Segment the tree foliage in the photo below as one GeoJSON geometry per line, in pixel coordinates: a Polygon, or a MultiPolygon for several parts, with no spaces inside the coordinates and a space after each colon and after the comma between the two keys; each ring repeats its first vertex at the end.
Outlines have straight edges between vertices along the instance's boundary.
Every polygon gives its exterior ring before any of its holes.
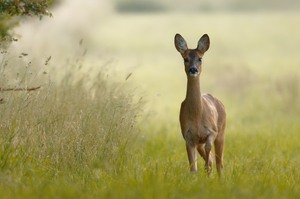
{"type": "Polygon", "coordinates": [[[0,13],[3,14],[3,13],[11,15],[25,15],[29,16],[36,15],[51,15],[48,11],[47,9],[49,5],[51,2],[48,0],[1,0],[0,7],[0,13]]]}
{"type": "Polygon", "coordinates": [[[7,36],[10,36],[9,31],[9,30],[17,24],[18,19],[13,22],[11,20],[13,16],[40,16],[38,17],[47,16],[52,16],[50,12],[46,9],[52,4],[52,0],[0,0],[0,40],[7,36]]]}

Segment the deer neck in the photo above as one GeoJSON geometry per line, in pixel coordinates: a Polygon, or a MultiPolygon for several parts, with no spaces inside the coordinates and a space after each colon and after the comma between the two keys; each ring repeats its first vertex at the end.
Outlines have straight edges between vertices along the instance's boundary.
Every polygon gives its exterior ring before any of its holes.
{"type": "Polygon", "coordinates": [[[192,78],[188,77],[187,85],[186,102],[186,103],[190,116],[194,118],[199,118],[197,117],[201,116],[202,106],[202,101],[200,87],[200,78],[198,77],[194,77],[192,78]]]}

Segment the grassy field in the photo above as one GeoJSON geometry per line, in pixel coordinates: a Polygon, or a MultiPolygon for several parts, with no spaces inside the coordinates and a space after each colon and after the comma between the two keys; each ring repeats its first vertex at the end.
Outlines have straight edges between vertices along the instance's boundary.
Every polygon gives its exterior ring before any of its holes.
{"type": "MultiPolygon", "coordinates": [[[[97,68],[97,63],[93,53],[82,55],[83,49],[76,51],[79,55],[74,55],[69,62],[60,58],[58,66],[53,57],[48,66],[38,60],[32,65],[42,63],[42,69],[30,71],[35,66],[27,66],[29,57],[22,62],[26,69],[19,76],[12,80],[16,72],[14,59],[7,55],[1,55],[2,63],[0,67],[1,85],[6,86],[14,85],[23,86],[44,85],[39,91],[25,92],[0,92],[0,143],[0,198],[181,198],[300,198],[300,147],[299,143],[300,123],[300,70],[299,47],[300,41],[299,14],[274,12],[266,13],[238,13],[179,14],[111,15],[105,20],[101,20],[90,36],[89,49],[101,52],[102,67],[97,68]],[[228,115],[226,137],[224,179],[218,179],[214,166],[213,174],[209,179],[205,174],[203,161],[199,158],[199,171],[195,174],[190,174],[183,140],[179,129],[178,114],[180,102],[185,98],[186,79],[183,69],[183,63],[173,44],[174,35],[178,32],[184,36],[190,47],[196,47],[196,43],[202,34],[207,33],[211,39],[211,47],[204,57],[201,84],[202,91],[212,93],[224,102],[228,115]],[[44,67],[49,71],[44,74],[44,67]]],[[[49,55],[41,54],[42,60],[49,55]]]]}

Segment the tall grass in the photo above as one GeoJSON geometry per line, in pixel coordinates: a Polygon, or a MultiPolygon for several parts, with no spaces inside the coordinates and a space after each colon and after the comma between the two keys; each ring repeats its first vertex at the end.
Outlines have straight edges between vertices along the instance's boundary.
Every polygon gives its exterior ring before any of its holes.
{"type": "MultiPolygon", "coordinates": [[[[141,103],[140,101],[133,100],[133,96],[126,87],[125,82],[114,82],[108,79],[104,72],[99,71],[96,81],[91,81],[88,75],[78,72],[73,67],[73,71],[68,71],[59,83],[51,81],[35,91],[21,91],[1,92],[0,117],[0,169],[1,177],[0,181],[1,187],[9,188],[26,186],[26,182],[42,184],[47,180],[51,181],[57,178],[71,177],[88,178],[96,173],[99,177],[105,174],[114,175],[118,174],[125,168],[124,164],[130,159],[135,141],[138,134],[136,123],[141,103]]],[[[3,81],[1,87],[10,86],[3,81]]],[[[6,71],[4,70],[0,75],[4,78],[6,71]]],[[[2,64],[1,67],[13,67],[2,64]]],[[[19,74],[24,77],[29,74],[19,74]]],[[[28,85],[21,85],[17,86],[28,87],[28,85]]]]}

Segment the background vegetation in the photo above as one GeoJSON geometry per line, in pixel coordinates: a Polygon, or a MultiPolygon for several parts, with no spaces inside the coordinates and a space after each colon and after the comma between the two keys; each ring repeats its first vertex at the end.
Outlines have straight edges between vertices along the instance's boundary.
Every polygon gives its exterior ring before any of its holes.
{"type": "Polygon", "coordinates": [[[195,0],[191,0],[187,3],[179,0],[161,0],[163,1],[155,0],[115,0],[116,4],[115,5],[116,10],[120,12],[159,12],[174,11],[174,10],[182,12],[221,12],[219,11],[226,12],[257,11],[278,10],[276,11],[289,10],[296,10],[300,7],[300,3],[294,0],[281,1],[279,0],[266,0],[262,1],[258,0],[249,1],[231,0],[205,0],[199,1],[195,0]]]}
{"type": "MultiPolygon", "coordinates": [[[[21,18],[19,17],[14,17],[13,19],[13,16],[38,16],[42,19],[42,16],[52,16],[52,15],[48,10],[49,6],[52,5],[53,0],[1,0],[0,3],[0,41],[7,37],[9,38],[12,37],[12,33],[9,33],[9,29],[10,30],[17,25],[21,18]]],[[[54,3],[58,1],[54,0],[54,3]]]]}
{"type": "Polygon", "coordinates": [[[31,87],[42,86],[39,90],[28,92],[0,92],[0,193],[3,198],[208,198],[300,198],[299,143],[300,120],[299,116],[300,80],[298,50],[300,41],[299,12],[287,10],[236,12],[170,12],[134,14],[117,13],[114,5],[96,2],[87,4],[72,0],[53,10],[53,18],[40,21],[33,20],[14,30],[23,37],[1,53],[0,78],[0,88],[31,87]],[[211,47],[204,57],[201,84],[202,92],[212,93],[224,102],[228,115],[226,138],[224,179],[218,179],[215,170],[211,178],[206,177],[204,163],[199,157],[199,173],[189,174],[184,142],[179,129],[178,114],[179,106],[185,95],[186,79],[183,69],[183,62],[173,44],[173,36],[178,32],[183,35],[192,49],[202,34],[209,33],[211,40],[211,47]],[[89,10],[88,14],[77,15],[76,8],[89,10]]]}

